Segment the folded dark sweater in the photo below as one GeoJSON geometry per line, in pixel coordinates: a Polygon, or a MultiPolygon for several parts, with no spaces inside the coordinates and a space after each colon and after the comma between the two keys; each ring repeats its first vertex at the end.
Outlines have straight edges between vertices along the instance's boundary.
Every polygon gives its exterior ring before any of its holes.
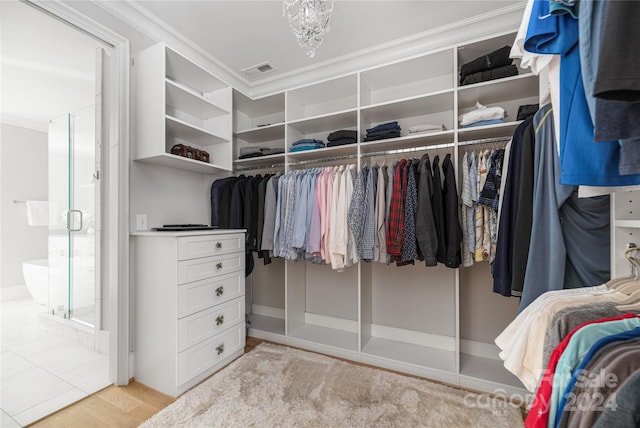
{"type": "Polygon", "coordinates": [[[507,65],[502,67],[475,73],[466,76],[460,85],[467,85],[496,79],[518,75],[518,69],[516,65],[507,65]]]}
{"type": "Polygon", "coordinates": [[[284,154],[284,149],[280,148],[276,148],[270,149],[266,148],[262,150],[262,153],[265,155],[284,154]]]}
{"type": "Polygon", "coordinates": [[[394,128],[396,129],[385,129],[373,132],[367,132],[366,137],[377,137],[375,136],[385,135],[389,133],[400,133],[400,129],[398,128],[394,128]]]}
{"type": "Polygon", "coordinates": [[[509,58],[511,49],[511,46],[505,46],[485,55],[484,55],[464,64],[460,68],[460,84],[464,81],[465,77],[475,73],[493,69],[512,64],[513,59],[509,58]]]}
{"type": "Polygon", "coordinates": [[[349,138],[356,139],[357,137],[357,131],[355,130],[339,130],[333,132],[329,134],[327,138],[329,141],[333,141],[338,140],[349,138]]]}
{"type": "Polygon", "coordinates": [[[369,135],[369,133],[383,130],[395,129],[400,130],[400,128],[397,121],[393,121],[395,122],[390,122],[378,125],[372,128],[366,129],[366,131],[369,135]]]}
{"type": "Polygon", "coordinates": [[[391,138],[399,137],[401,136],[400,131],[392,131],[390,132],[385,134],[373,136],[368,136],[364,139],[365,143],[367,141],[373,141],[391,138]]]}
{"type": "Polygon", "coordinates": [[[331,147],[344,145],[353,144],[357,142],[356,138],[341,138],[343,139],[332,140],[327,143],[327,147],[331,147]]]}
{"type": "Polygon", "coordinates": [[[250,153],[241,155],[240,154],[239,159],[246,159],[250,158],[261,157],[265,155],[261,152],[253,152],[255,153],[250,153]]]}

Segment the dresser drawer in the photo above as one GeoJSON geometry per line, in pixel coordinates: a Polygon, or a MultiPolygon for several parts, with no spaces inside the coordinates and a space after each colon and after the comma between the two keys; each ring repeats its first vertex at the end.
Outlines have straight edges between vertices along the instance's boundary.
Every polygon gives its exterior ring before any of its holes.
{"type": "Polygon", "coordinates": [[[231,253],[244,251],[244,247],[245,233],[234,234],[197,236],[183,237],[178,238],[178,260],[185,260],[231,253]]]}
{"type": "Polygon", "coordinates": [[[182,284],[212,277],[222,275],[240,270],[244,270],[245,264],[245,255],[243,251],[242,253],[227,254],[210,257],[181,261],[178,262],[178,284],[182,284]]]}
{"type": "Polygon", "coordinates": [[[233,273],[214,277],[181,285],[178,288],[178,304],[177,311],[178,318],[182,318],[200,311],[236,298],[244,294],[244,271],[237,271],[233,273]]]}
{"type": "Polygon", "coordinates": [[[182,385],[213,366],[218,362],[244,347],[245,337],[245,324],[242,322],[230,329],[182,352],[178,353],[178,385],[182,385]]]}
{"type": "Polygon", "coordinates": [[[241,321],[244,321],[245,315],[245,305],[244,296],[231,301],[194,314],[187,317],[183,318],[178,321],[178,352],[181,352],[225,330],[241,321]]]}

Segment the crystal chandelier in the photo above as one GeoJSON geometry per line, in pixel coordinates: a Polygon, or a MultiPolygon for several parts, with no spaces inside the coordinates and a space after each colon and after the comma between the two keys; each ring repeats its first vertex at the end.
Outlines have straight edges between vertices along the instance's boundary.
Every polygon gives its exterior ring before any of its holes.
{"type": "Polygon", "coordinates": [[[300,47],[306,49],[309,57],[314,57],[316,49],[322,44],[324,35],[330,31],[329,22],[333,8],[333,0],[283,0],[283,15],[287,17],[289,22],[290,27],[296,38],[300,47]]]}

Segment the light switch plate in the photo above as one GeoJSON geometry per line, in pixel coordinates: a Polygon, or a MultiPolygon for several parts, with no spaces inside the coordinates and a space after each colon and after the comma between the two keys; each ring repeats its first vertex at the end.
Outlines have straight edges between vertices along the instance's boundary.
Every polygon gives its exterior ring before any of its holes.
{"type": "Polygon", "coordinates": [[[137,214],[136,217],[136,230],[139,231],[143,231],[147,230],[147,215],[145,214],[137,214]]]}

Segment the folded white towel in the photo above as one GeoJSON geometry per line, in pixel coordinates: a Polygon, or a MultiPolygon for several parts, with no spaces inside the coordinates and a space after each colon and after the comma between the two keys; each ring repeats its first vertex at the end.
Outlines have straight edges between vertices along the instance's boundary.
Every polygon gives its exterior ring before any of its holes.
{"type": "Polygon", "coordinates": [[[26,201],[27,215],[27,221],[30,226],[47,226],[49,217],[48,201],[26,201]]]}
{"type": "Polygon", "coordinates": [[[426,124],[421,124],[423,125],[419,125],[411,126],[408,131],[413,134],[414,133],[420,133],[428,131],[444,131],[445,129],[444,125],[426,124]]]}
{"type": "Polygon", "coordinates": [[[499,107],[487,107],[483,105],[476,101],[476,110],[463,114],[459,116],[460,126],[464,126],[472,124],[480,121],[498,119],[503,119],[505,116],[505,112],[503,108],[499,107]]]}

